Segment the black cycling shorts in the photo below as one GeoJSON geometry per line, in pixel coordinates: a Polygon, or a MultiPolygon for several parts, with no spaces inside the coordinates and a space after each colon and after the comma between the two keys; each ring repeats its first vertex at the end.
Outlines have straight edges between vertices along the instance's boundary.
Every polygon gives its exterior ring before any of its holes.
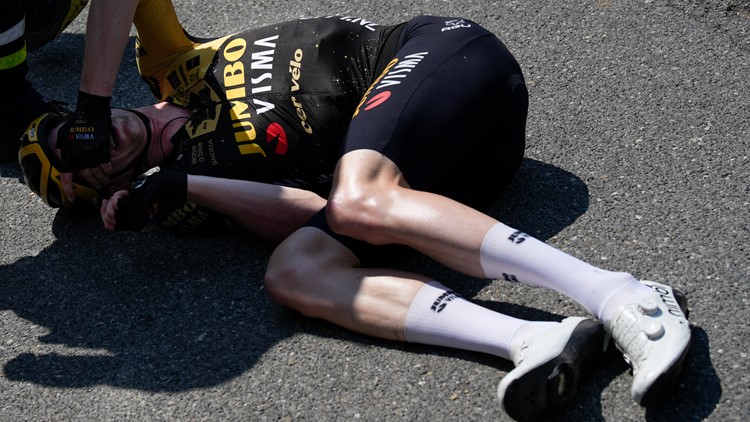
{"type": "MultiPolygon", "coordinates": [[[[525,126],[528,104],[528,95],[520,67],[514,57],[497,37],[475,23],[465,19],[422,16],[409,21],[402,31],[396,55],[366,93],[354,114],[343,145],[342,155],[354,150],[367,149],[381,152],[395,163],[413,189],[441,194],[473,207],[485,205],[496,197],[507,185],[520,166],[525,146],[525,126]]],[[[364,262],[375,253],[377,247],[331,232],[322,212],[306,224],[325,231],[352,250],[364,262]]]]}
{"type": "Polygon", "coordinates": [[[352,118],[343,146],[343,154],[356,149],[368,149],[381,152],[397,165],[412,188],[442,194],[473,206],[484,204],[496,197],[517,171],[524,153],[528,96],[520,67],[512,55],[497,37],[475,23],[459,18],[419,17],[409,21],[402,32],[395,58],[371,86],[352,118]]]}

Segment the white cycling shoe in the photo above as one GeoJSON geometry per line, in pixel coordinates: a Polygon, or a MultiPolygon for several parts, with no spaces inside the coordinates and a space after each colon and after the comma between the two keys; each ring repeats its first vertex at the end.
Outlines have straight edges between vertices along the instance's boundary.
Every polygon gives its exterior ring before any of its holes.
{"type": "Polygon", "coordinates": [[[689,348],[691,334],[686,316],[687,310],[687,300],[683,294],[666,285],[650,281],[641,281],[641,283],[651,288],[653,293],[639,302],[627,305],[611,320],[604,323],[606,332],[614,339],[616,345],[632,368],[634,378],[631,390],[632,397],[639,405],[646,406],[660,396],[673,388],[677,382],[689,348]]]}
{"type": "Polygon", "coordinates": [[[601,323],[587,318],[577,317],[570,317],[563,320],[559,326],[542,332],[534,336],[509,353],[516,367],[504,377],[498,387],[498,396],[504,412],[514,419],[520,421],[540,420],[554,415],[556,411],[570,403],[577,392],[580,379],[584,373],[589,371],[594,367],[593,362],[602,355],[605,343],[605,333],[601,323]]]}

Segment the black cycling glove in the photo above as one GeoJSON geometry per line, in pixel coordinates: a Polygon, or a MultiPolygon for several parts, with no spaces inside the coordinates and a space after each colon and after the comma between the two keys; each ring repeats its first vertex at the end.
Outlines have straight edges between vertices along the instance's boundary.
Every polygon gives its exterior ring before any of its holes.
{"type": "Polygon", "coordinates": [[[76,111],[63,125],[58,131],[58,139],[57,148],[61,150],[61,171],[70,172],[74,170],[95,167],[110,160],[110,146],[111,118],[110,103],[111,97],[105,97],[94,95],[79,91],[76,111]]]}
{"type": "Polygon", "coordinates": [[[180,208],[187,202],[187,173],[162,170],[137,181],[129,191],[129,195],[119,199],[117,204],[118,208],[115,212],[115,230],[123,230],[138,231],[147,225],[150,216],[162,212],[170,212],[176,208],[180,208]]]}

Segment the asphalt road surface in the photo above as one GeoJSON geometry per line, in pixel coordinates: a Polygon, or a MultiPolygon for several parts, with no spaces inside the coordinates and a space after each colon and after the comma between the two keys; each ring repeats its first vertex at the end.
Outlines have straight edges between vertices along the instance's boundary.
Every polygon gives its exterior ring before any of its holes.
{"type": "MultiPolygon", "coordinates": [[[[320,2],[197,0],[175,1],[178,14],[194,36],[218,36],[245,28],[303,16],[344,15],[363,17],[382,24],[397,23],[419,13],[469,17],[496,33],[519,59],[530,89],[527,157],[511,189],[486,211],[502,220],[594,265],[668,283],[688,294],[693,342],[682,379],[675,393],[651,408],[639,408],[630,397],[631,375],[618,353],[610,354],[583,387],[574,405],[558,420],[657,421],[742,421],[750,414],[749,310],[750,236],[750,2],[738,0],[412,1],[367,2],[330,0],[320,2]]],[[[347,332],[327,323],[306,319],[269,301],[261,284],[270,248],[241,234],[181,240],[154,229],[135,234],[105,232],[94,214],[80,217],[48,208],[19,182],[20,169],[13,163],[0,166],[0,421],[45,420],[269,421],[274,420],[505,420],[495,396],[498,381],[512,368],[510,362],[474,353],[383,341],[347,332]]],[[[522,318],[555,320],[585,313],[581,307],[556,293],[505,282],[471,279],[419,257],[401,263],[405,268],[428,273],[478,303],[522,318]]],[[[31,56],[31,78],[44,96],[75,103],[82,57],[84,20],[81,16],[56,41],[31,56]]],[[[153,101],[140,79],[128,49],[112,104],[119,107],[138,106],[153,101]]]]}

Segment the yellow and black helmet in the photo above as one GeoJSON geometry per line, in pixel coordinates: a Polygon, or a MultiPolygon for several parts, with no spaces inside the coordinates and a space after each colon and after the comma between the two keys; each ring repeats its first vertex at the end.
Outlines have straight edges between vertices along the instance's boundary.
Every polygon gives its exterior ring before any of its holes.
{"type": "MultiPolygon", "coordinates": [[[[18,157],[27,186],[34,192],[39,195],[46,204],[54,208],[73,205],[63,193],[59,169],[61,164],[55,152],[49,145],[48,138],[51,130],[55,128],[66,116],[66,112],[48,112],[34,120],[28,127],[22,137],[18,157]]],[[[82,179],[74,177],[74,188],[76,196],[76,202],[87,202],[95,205],[100,197],[99,192],[82,179]]]]}

